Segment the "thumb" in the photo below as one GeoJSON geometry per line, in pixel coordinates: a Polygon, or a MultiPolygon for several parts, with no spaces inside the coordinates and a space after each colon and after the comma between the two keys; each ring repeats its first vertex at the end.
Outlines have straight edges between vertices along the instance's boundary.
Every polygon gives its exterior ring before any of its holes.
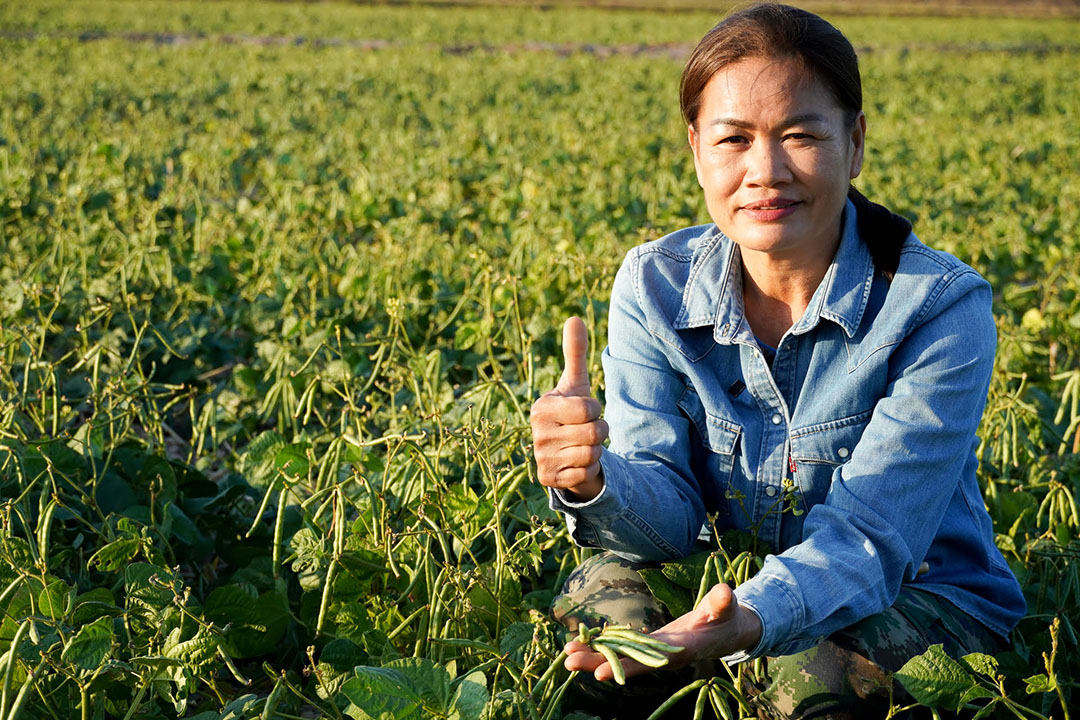
{"type": "Polygon", "coordinates": [[[712,587],[695,610],[701,617],[704,622],[711,623],[728,619],[736,609],[737,605],[735,601],[734,594],[730,587],[725,583],[718,583],[712,587]]]}
{"type": "Polygon", "coordinates": [[[555,391],[563,395],[589,396],[591,392],[587,369],[586,358],[588,343],[588,333],[584,322],[579,317],[569,317],[565,323],[563,329],[563,340],[564,370],[555,391]]]}

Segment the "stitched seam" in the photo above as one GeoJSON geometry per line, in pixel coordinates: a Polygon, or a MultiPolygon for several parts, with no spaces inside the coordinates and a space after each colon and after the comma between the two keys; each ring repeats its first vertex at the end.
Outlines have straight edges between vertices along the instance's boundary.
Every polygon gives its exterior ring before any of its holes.
{"type": "Polygon", "coordinates": [[[792,458],[806,464],[817,465],[827,465],[835,467],[841,466],[845,462],[839,462],[818,456],[805,456],[797,455],[793,453],[792,458]]]}
{"type": "MultiPolygon", "coordinates": [[[[848,350],[849,358],[849,362],[848,373],[850,374],[856,370],[864,364],[877,353],[884,349],[894,347],[900,343],[900,339],[880,344],[870,352],[861,360],[853,366],[851,364],[852,359],[850,349],[848,350]]],[[[847,345],[847,340],[845,340],[845,345],[847,345]]]]}
{"type": "Polygon", "coordinates": [[[657,245],[655,246],[645,245],[639,247],[639,254],[654,253],[661,254],[671,259],[681,262],[688,263],[693,260],[693,255],[686,255],[675,252],[667,248],[657,245]]]}
{"type": "Polygon", "coordinates": [[[828,430],[838,429],[858,424],[864,419],[869,419],[873,412],[872,409],[834,420],[808,426],[792,431],[791,435],[792,439],[804,437],[828,430]]]}
{"type": "Polygon", "coordinates": [[[630,522],[638,527],[657,547],[670,556],[675,557],[681,555],[678,549],[673,546],[661,536],[646,522],[641,518],[628,506],[624,513],[624,517],[630,522]]]}

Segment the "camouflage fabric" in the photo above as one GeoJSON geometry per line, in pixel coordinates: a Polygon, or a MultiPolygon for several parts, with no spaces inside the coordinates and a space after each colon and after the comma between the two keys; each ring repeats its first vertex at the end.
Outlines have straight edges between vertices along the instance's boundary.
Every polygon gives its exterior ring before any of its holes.
{"type": "Polygon", "coordinates": [[[610,624],[628,625],[636,629],[648,632],[665,625],[670,619],[661,604],[652,596],[637,570],[640,566],[611,553],[605,552],[588,558],[569,576],[562,593],[553,600],[552,611],[555,619],[575,633],[581,622],[590,628],[610,624]]]}
{"type": "MultiPolygon", "coordinates": [[[[908,659],[925,651],[932,644],[942,643],[946,652],[955,657],[971,652],[997,653],[1006,648],[1006,642],[945,600],[905,585],[893,607],[832,635],[813,648],[793,655],[765,658],[764,679],[755,689],[760,718],[856,718],[883,717],[890,703],[889,673],[899,669],[908,659]]],[[[552,604],[555,619],[574,632],[581,621],[591,627],[606,623],[627,624],[646,631],[655,630],[672,619],[652,595],[636,570],[643,567],[606,552],[589,558],[569,577],[563,592],[552,604]]],[[[661,671],[631,680],[625,687],[593,681],[585,675],[572,702],[576,708],[607,718],[627,719],[645,717],[676,690],[696,678],[724,672],[714,662],[708,661],[677,671],[661,671]]],[[[896,704],[913,702],[897,683],[892,689],[896,704]]],[[[673,718],[685,717],[677,708],[667,715],[673,718]]]]}

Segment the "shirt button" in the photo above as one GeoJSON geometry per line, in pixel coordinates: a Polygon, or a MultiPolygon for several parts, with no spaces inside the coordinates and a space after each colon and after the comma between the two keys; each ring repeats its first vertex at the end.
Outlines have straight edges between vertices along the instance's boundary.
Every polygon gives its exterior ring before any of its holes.
{"type": "Polygon", "coordinates": [[[766,495],[770,497],[774,497],[777,493],[777,489],[772,486],[768,486],[765,491],[766,495]]]}
{"type": "Polygon", "coordinates": [[[849,449],[845,447],[842,447],[837,450],[837,454],[842,458],[848,457],[849,453],[849,449]]]}
{"type": "Polygon", "coordinates": [[[782,418],[781,415],[777,414],[773,416],[771,421],[774,425],[778,425],[782,422],[782,418]]]}

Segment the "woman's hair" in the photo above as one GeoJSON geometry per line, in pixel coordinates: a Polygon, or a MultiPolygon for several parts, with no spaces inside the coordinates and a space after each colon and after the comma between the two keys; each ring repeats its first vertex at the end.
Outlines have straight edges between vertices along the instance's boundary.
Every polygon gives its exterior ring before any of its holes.
{"type": "MultiPolygon", "coordinates": [[[[862,108],[862,88],[856,52],[846,37],[826,20],[805,10],[777,3],[761,3],[732,13],[709,31],[698,44],[684,68],[680,85],[680,107],[686,124],[696,126],[704,89],[715,74],[727,66],[747,58],[796,58],[828,89],[850,126],[862,108]]],[[[898,265],[900,248],[911,231],[911,223],[906,219],[867,199],[852,186],[848,194],[856,208],[859,233],[867,244],[877,268],[891,278],[898,265]]]]}

